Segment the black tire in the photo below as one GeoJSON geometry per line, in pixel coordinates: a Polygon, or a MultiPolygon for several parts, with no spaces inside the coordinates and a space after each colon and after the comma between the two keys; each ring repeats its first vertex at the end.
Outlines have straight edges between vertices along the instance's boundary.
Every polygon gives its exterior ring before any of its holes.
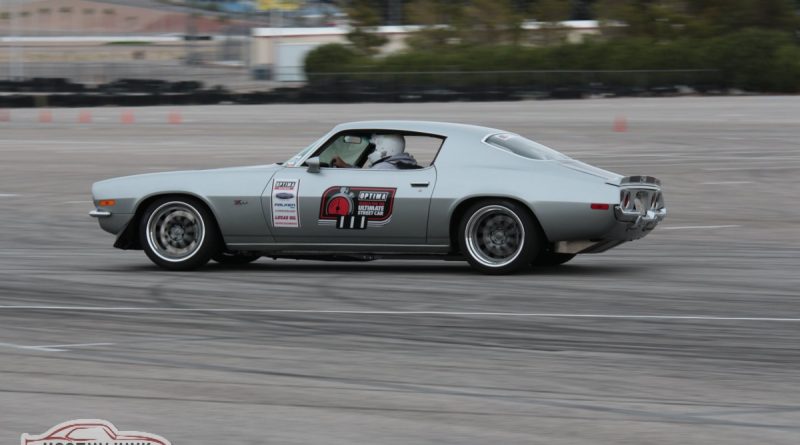
{"type": "Polygon", "coordinates": [[[547,250],[548,251],[543,251],[536,257],[532,263],[533,267],[555,267],[563,264],[573,259],[577,254],[572,254],[558,253],[547,250]]]}
{"type": "Polygon", "coordinates": [[[203,203],[196,199],[182,196],[159,198],[149,205],[143,215],[139,225],[139,234],[141,246],[150,260],[164,269],[184,271],[196,269],[206,264],[220,249],[219,233],[215,219],[203,203]]]}
{"type": "Polygon", "coordinates": [[[466,211],[458,226],[458,240],[460,250],[472,267],[486,274],[506,274],[513,273],[528,267],[540,251],[542,243],[538,224],[527,208],[511,201],[503,200],[484,200],[471,205],[466,211]]]}
{"type": "Polygon", "coordinates": [[[255,254],[249,254],[237,253],[222,251],[212,255],[212,259],[216,262],[221,264],[230,265],[241,265],[250,263],[255,261],[261,257],[261,255],[255,254]]]}

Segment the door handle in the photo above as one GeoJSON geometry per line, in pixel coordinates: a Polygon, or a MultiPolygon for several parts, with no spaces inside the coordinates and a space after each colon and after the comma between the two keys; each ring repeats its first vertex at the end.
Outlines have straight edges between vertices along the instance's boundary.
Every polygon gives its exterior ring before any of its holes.
{"type": "Polygon", "coordinates": [[[428,187],[430,183],[428,182],[413,182],[409,185],[411,185],[411,187],[416,187],[420,188],[424,187],[428,187]]]}

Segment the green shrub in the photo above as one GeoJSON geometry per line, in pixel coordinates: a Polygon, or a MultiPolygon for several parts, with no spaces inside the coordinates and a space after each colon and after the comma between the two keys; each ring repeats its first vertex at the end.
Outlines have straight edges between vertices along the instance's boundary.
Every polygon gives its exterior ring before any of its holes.
{"type": "Polygon", "coordinates": [[[312,79],[314,74],[360,72],[365,74],[344,76],[337,80],[349,79],[380,88],[399,86],[418,86],[424,88],[495,88],[579,86],[594,82],[620,87],[647,87],[683,84],[698,86],[715,86],[765,92],[800,92],[800,47],[789,34],[775,31],[749,29],[722,36],[702,39],[694,38],[660,41],[644,38],[630,38],[542,47],[508,45],[452,46],[402,52],[382,57],[367,57],[344,45],[326,45],[311,51],[306,61],[306,69],[312,79]],[[685,70],[710,69],[715,71],[711,74],[677,72],[643,73],[516,73],[520,71],[557,70],[613,71],[634,70],[685,70]]]}
{"type": "Polygon", "coordinates": [[[357,67],[362,57],[354,50],[348,46],[340,44],[327,44],[318,47],[309,52],[305,60],[305,71],[310,74],[322,73],[347,72],[358,71],[357,67]]]}
{"type": "Polygon", "coordinates": [[[702,43],[704,48],[707,63],[714,68],[718,69],[724,81],[725,86],[754,91],[780,91],[779,85],[786,85],[786,80],[779,81],[778,77],[783,77],[779,67],[778,53],[780,48],[796,48],[789,36],[783,33],[763,30],[750,29],[724,36],[712,38],[702,43]]]}

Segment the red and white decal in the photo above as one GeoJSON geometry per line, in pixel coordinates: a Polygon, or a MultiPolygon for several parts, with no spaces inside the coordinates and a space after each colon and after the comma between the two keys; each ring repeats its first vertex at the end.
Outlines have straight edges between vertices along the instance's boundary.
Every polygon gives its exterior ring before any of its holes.
{"type": "Polygon", "coordinates": [[[339,229],[366,229],[368,225],[373,226],[379,226],[388,223],[391,217],[396,189],[392,188],[337,186],[326,189],[322,196],[319,219],[319,223],[325,225],[334,225],[339,229]]]}
{"type": "Polygon", "coordinates": [[[275,228],[300,228],[298,203],[299,179],[293,179],[287,180],[283,180],[275,180],[273,184],[271,197],[272,203],[272,223],[275,228]]]}

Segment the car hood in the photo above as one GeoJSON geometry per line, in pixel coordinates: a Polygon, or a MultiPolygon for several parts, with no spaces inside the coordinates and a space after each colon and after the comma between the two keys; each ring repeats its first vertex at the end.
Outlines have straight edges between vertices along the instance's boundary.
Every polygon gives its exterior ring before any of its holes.
{"type": "Polygon", "coordinates": [[[199,170],[185,170],[162,172],[131,175],[112,178],[96,182],[95,185],[101,186],[116,183],[123,183],[144,181],[151,180],[162,180],[171,178],[200,177],[204,177],[216,175],[223,175],[241,173],[245,174],[259,172],[259,173],[270,174],[282,167],[278,164],[268,164],[266,165],[246,166],[199,170]]]}
{"type": "Polygon", "coordinates": [[[175,171],[143,174],[113,178],[93,183],[92,194],[95,199],[140,198],[154,193],[169,192],[189,192],[200,196],[210,193],[230,191],[235,186],[238,194],[240,189],[250,193],[260,192],[276,171],[283,167],[278,164],[200,170],[175,171]]]}

